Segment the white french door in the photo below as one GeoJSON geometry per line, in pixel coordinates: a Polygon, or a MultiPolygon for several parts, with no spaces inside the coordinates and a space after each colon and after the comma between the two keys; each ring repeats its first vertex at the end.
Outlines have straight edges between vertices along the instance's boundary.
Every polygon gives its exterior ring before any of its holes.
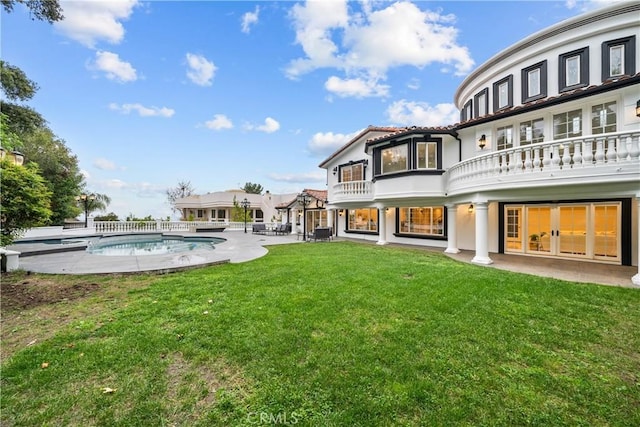
{"type": "Polygon", "coordinates": [[[621,224],[621,204],[617,202],[603,202],[601,203],[510,205],[505,206],[505,252],[523,253],[541,255],[599,260],[620,263],[621,244],[620,240],[621,224]]]}

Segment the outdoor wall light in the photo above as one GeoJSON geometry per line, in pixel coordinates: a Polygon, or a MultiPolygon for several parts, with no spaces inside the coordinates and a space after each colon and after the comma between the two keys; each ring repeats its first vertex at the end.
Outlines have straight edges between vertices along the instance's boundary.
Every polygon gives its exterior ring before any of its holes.
{"type": "Polygon", "coordinates": [[[638,100],[636,104],[636,110],[635,108],[636,116],[639,117],[640,117],[640,100],[638,100]]]}
{"type": "Polygon", "coordinates": [[[480,149],[484,149],[484,148],[486,145],[486,138],[485,134],[482,134],[478,142],[479,142],[479,145],[480,149]]]}
{"type": "Polygon", "coordinates": [[[468,212],[471,214],[473,213],[474,209],[474,208],[473,204],[470,204],[468,208],[468,212]]]}
{"type": "Polygon", "coordinates": [[[333,168],[333,173],[334,177],[336,175],[338,171],[338,167],[337,166],[333,168]]]}

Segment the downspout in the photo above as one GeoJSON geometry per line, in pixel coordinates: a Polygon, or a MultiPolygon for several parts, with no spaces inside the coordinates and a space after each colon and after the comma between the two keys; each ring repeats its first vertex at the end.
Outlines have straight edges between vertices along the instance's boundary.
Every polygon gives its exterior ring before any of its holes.
{"type": "Polygon", "coordinates": [[[452,131],[448,133],[459,142],[459,160],[457,161],[461,162],[462,160],[462,141],[459,137],[457,133],[458,132],[452,131]]]}

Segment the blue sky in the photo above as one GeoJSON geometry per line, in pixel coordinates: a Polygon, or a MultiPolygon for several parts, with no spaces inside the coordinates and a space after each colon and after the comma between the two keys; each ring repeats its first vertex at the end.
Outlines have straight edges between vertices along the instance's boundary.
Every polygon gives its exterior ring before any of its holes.
{"type": "Polygon", "coordinates": [[[157,218],[172,215],[165,192],[180,181],[190,181],[197,194],[242,187],[245,182],[258,183],[273,193],[291,193],[305,188],[326,189],[325,173],[316,165],[367,126],[433,126],[454,124],[460,115],[452,102],[455,90],[469,72],[500,51],[528,35],[602,4],[598,2],[554,1],[381,1],[351,2],[332,0],[309,2],[279,1],[86,1],[61,1],[66,20],[53,25],[31,20],[27,9],[18,4],[10,15],[2,11],[1,44],[3,60],[21,68],[41,88],[29,104],[46,118],[52,130],[77,156],[89,190],[109,195],[113,200],[108,209],[123,218],[130,214],[157,218]]]}

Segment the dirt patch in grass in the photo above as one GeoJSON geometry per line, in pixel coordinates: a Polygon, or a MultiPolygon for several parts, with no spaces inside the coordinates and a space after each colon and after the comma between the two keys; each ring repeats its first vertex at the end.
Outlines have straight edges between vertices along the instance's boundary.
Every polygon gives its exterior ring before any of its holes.
{"type": "Polygon", "coordinates": [[[123,303],[129,291],[146,287],[155,279],[150,275],[108,276],[81,276],[30,274],[23,272],[2,273],[0,281],[0,338],[2,342],[0,349],[0,360],[4,361],[18,350],[51,337],[71,323],[81,319],[108,317],[110,312],[123,303]]]}

